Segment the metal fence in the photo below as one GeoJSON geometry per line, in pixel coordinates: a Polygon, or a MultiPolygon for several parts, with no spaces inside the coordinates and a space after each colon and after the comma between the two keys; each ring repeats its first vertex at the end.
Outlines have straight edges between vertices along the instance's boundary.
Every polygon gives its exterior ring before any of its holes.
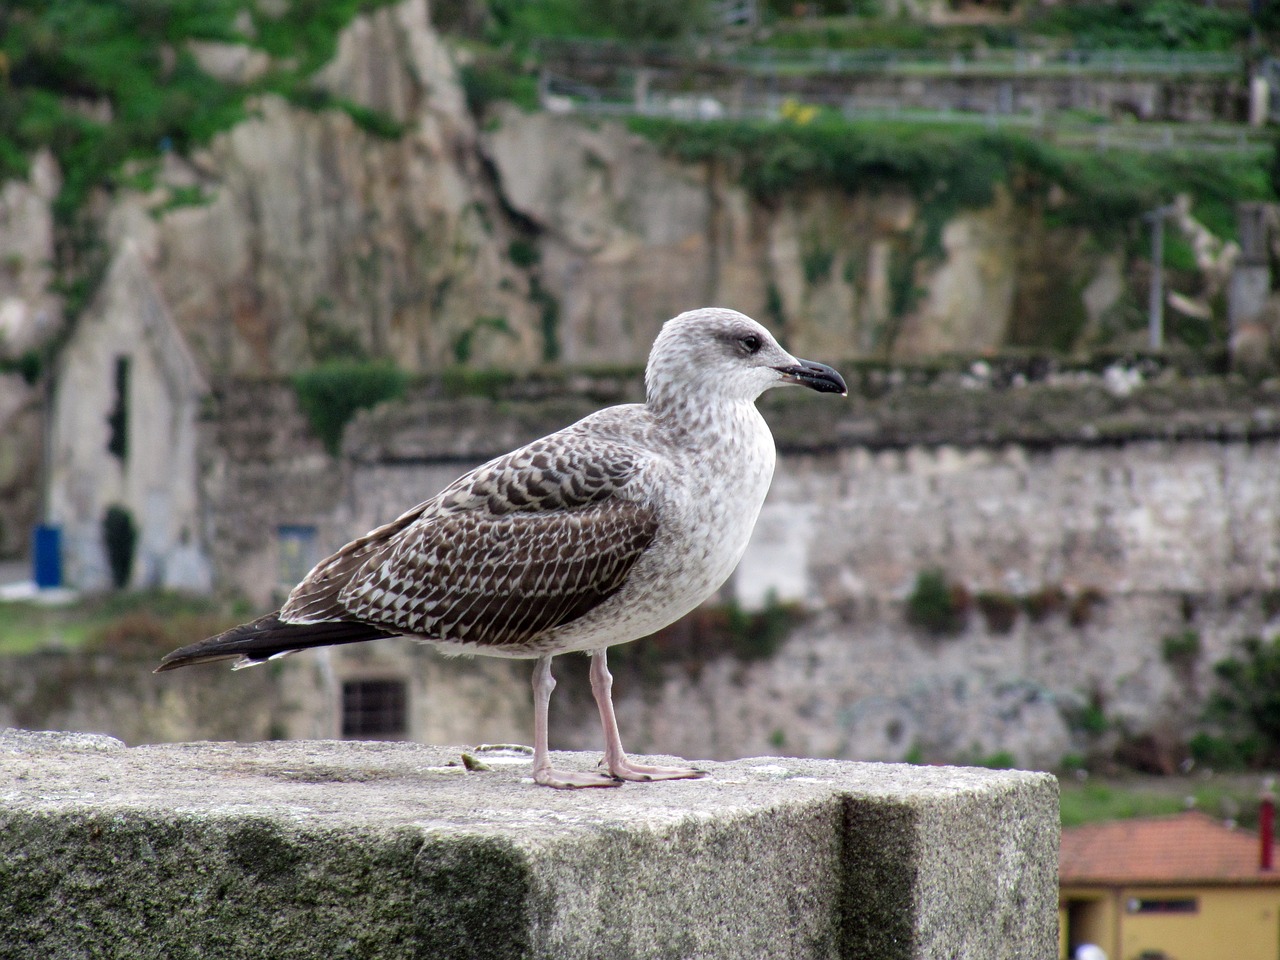
{"type": "Polygon", "coordinates": [[[1090,123],[1059,115],[986,111],[908,109],[892,103],[844,96],[819,97],[803,102],[765,89],[735,92],[730,98],[708,93],[690,93],[654,90],[624,80],[612,85],[591,85],[544,70],[540,85],[542,106],[551,112],[620,117],[643,116],[693,121],[742,120],[805,123],[815,121],[819,108],[835,112],[848,121],[908,123],[927,125],[981,126],[988,129],[1020,131],[1066,146],[1151,152],[1236,153],[1262,152],[1273,148],[1269,132],[1235,123],[1090,123]]]}
{"type": "Polygon", "coordinates": [[[1231,53],[1094,50],[1032,51],[998,49],[975,52],[881,49],[851,50],[794,50],[770,48],[745,48],[725,56],[724,62],[758,71],[855,73],[868,71],[913,73],[998,74],[1076,74],[1188,76],[1241,74],[1244,66],[1241,56],[1231,53]]]}
{"type": "Polygon", "coordinates": [[[635,65],[733,68],[758,73],[854,73],[867,72],[1003,74],[1088,74],[1166,76],[1243,76],[1244,59],[1236,53],[1126,50],[1088,50],[1034,51],[1005,49],[959,52],[912,49],[794,49],[728,45],[711,42],[683,44],[637,43],[590,39],[572,40],[542,40],[535,46],[539,58],[547,64],[572,63],[610,66],[635,65]]]}

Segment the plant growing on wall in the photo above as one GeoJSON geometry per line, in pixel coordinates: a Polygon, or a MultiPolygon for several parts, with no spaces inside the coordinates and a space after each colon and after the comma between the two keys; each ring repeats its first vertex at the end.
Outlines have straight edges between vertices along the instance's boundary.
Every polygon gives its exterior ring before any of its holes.
{"type": "Polygon", "coordinates": [[[983,616],[989,630],[996,634],[1008,634],[1014,627],[1021,606],[1018,599],[1010,594],[999,592],[985,592],[977,595],[976,599],[977,605],[983,616]]]}
{"type": "Polygon", "coordinates": [[[963,585],[949,582],[944,571],[937,569],[930,569],[918,573],[912,592],[907,599],[907,617],[910,622],[936,635],[958,634],[966,625],[972,602],[969,592],[963,585]]]}
{"type": "Polygon", "coordinates": [[[1091,621],[1095,609],[1105,603],[1106,598],[1102,591],[1095,587],[1085,587],[1072,597],[1067,611],[1068,621],[1074,628],[1083,628],[1091,621]]]}
{"type": "Polygon", "coordinates": [[[1033,623],[1041,623],[1051,615],[1064,609],[1068,599],[1065,591],[1059,584],[1043,586],[1025,597],[1023,603],[1029,617],[1033,623]]]}
{"type": "Polygon", "coordinates": [[[1179,633],[1166,635],[1162,638],[1161,645],[1162,657],[1164,661],[1172,666],[1184,666],[1193,663],[1199,657],[1202,650],[1202,645],[1199,633],[1193,630],[1188,629],[1179,633]]]}
{"type": "Polygon", "coordinates": [[[1191,740],[1191,749],[1196,759],[1219,767],[1272,767],[1280,762],[1280,636],[1265,640],[1255,635],[1239,641],[1236,652],[1214,664],[1216,688],[1210,695],[1203,717],[1205,728],[1191,740]]]}
{"type": "Polygon", "coordinates": [[[135,553],[138,532],[130,511],[125,507],[113,504],[107,508],[103,521],[103,540],[113,585],[117,589],[123,589],[129,581],[135,553]]]}
{"type": "Polygon", "coordinates": [[[358,410],[369,408],[385,401],[403,396],[408,383],[408,375],[387,361],[364,362],[334,361],[297,374],[292,378],[299,405],[317,436],[322,440],[329,453],[335,456],[339,453],[343,431],[350,420],[358,410]]]}

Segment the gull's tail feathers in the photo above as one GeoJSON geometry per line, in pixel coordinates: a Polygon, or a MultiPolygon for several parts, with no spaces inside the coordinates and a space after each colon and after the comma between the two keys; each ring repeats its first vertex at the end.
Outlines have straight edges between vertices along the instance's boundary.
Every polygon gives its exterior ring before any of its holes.
{"type": "Polygon", "coordinates": [[[354,643],[395,636],[395,632],[382,629],[364,623],[348,621],[333,621],[304,624],[293,624],[280,621],[277,611],[209,638],[173,651],[164,657],[155,672],[162,672],[194,664],[237,658],[233,669],[254,665],[304,649],[339,644],[354,643]]]}

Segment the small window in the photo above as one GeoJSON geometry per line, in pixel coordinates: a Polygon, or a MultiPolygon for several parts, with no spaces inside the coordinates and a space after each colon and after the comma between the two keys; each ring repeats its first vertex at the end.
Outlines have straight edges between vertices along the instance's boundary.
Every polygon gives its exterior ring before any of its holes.
{"type": "Polygon", "coordinates": [[[1198,912],[1198,898],[1147,899],[1143,898],[1133,898],[1128,901],[1128,912],[1136,914],[1193,914],[1198,912]]]}
{"type": "Polygon", "coordinates": [[[341,733],[344,738],[389,738],[403,736],[407,733],[407,685],[403,680],[350,680],[342,684],[342,722],[341,733]]]}
{"type": "Polygon", "coordinates": [[[107,447],[108,451],[123,463],[127,460],[129,451],[129,428],[130,358],[125,355],[115,357],[114,376],[114,405],[107,417],[109,433],[107,447]]]}
{"type": "Polygon", "coordinates": [[[316,527],[307,525],[281,525],[277,530],[279,554],[278,573],[280,586],[288,590],[305,578],[317,560],[316,551],[316,527]]]}

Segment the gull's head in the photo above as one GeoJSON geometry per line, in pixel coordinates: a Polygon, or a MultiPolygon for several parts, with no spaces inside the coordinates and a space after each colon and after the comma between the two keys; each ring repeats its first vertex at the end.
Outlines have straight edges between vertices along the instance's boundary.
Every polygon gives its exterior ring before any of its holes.
{"type": "Polygon", "coordinates": [[[792,382],[818,391],[847,395],[846,383],[837,371],[823,364],[798,359],[783,349],[765,327],[742,313],[724,308],[704,308],[686,312],[666,322],[651,350],[644,378],[650,403],[686,397],[713,396],[731,400],[753,401],[768,388],[792,382]]]}

